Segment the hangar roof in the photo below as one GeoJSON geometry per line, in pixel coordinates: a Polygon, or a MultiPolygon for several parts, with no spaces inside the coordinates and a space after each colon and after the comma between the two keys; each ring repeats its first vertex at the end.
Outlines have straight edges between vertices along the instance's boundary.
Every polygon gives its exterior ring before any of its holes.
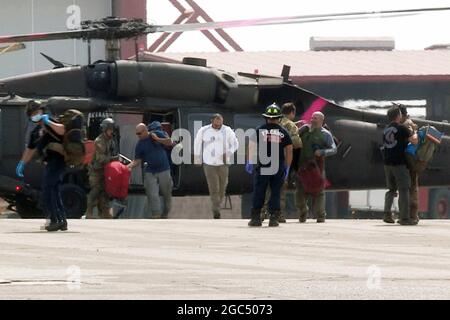
{"type": "Polygon", "coordinates": [[[378,81],[450,81],[450,50],[446,49],[434,49],[436,50],[394,51],[370,50],[316,51],[272,51],[250,52],[217,52],[171,53],[160,52],[156,53],[143,52],[140,59],[151,61],[178,62],[182,61],[183,57],[195,57],[207,59],[208,65],[232,72],[245,72],[272,75],[280,75],[283,64],[291,66],[291,77],[296,82],[311,81],[321,82],[325,81],[342,82],[365,81],[369,82],[378,81]]]}

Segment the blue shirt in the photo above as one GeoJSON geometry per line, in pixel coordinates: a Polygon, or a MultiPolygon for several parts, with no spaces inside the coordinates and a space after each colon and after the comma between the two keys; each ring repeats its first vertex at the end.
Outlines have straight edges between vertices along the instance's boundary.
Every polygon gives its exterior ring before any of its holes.
{"type": "Polygon", "coordinates": [[[418,133],[419,142],[420,143],[416,144],[409,143],[406,149],[406,153],[410,154],[414,156],[416,155],[419,145],[423,144],[425,137],[425,131],[420,129],[419,129],[417,133],[418,133]]]}
{"type": "MultiPolygon", "coordinates": [[[[163,146],[159,143],[152,140],[150,136],[148,138],[138,141],[135,150],[135,159],[140,159],[143,163],[147,163],[144,171],[151,173],[159,173],[170,169],[169,159],[166,151],[163,146]]],[[[159,131],[153,131],[158,137],[163,138],[167,137],[163,132],[159,131]]]]}

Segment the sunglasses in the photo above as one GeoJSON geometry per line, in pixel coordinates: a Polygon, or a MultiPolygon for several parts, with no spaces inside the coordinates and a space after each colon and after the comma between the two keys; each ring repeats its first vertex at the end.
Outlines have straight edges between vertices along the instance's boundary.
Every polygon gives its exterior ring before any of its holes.
{"type": "Polygon", "coordinates": [[[137,137],[138,136],[140,136],[145,132],[142,131],[140,132],[136,132],[137,137]]]}

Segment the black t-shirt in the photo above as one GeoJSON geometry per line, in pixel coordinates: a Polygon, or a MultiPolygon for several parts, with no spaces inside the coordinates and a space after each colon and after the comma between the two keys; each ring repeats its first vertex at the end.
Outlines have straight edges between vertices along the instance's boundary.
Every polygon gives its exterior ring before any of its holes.
{"type": "Polygon", "coordinates": [[[407,162],[405,152],[407,146],[409,142],[408,139],[412,134],[410,132],[405,126],[392,122],[389,126],[385,128],[383,133],[384,155],[384,163],[387,165],[405,165],[407,162]]]}
{"type": "Polygon", "coordinates": [[[288,132],[284,128],[277,124],[264,124],[256,129],[256,137],[258,157],[258,165],[262,167],[270,167],[273,160],[275,160],[272,155],[272,148],[277,148],[273,150],[278,152],[279,166],[279,169],[285,165],[285,161],[284,148],[289,145],[292,145],[292,141],[288,132]]]}
{"type": "Polygon", "coordinates": [[[27,147],[30,149],[37,149],[39,155],[44,161],[48,161],[54,158],[60,158],[64,160],[64,157],[60,154],[54,151],[50,150],[45,150],[49,143],[54,142],[58,143],[62,143],[63,137],[55,132],[51,127],[46,125],[44,129],[41,125],[37,125],[34,129],[30,134],[30,135],[27,147]]]}

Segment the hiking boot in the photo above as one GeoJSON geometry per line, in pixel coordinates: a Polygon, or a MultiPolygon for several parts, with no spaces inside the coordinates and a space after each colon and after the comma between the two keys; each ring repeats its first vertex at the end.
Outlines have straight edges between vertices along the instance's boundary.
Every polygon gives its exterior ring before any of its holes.
{"type": "Polygon", "coordinates": [[[221,215],[219,211],[214,211],[213,214],[213,218],[216,219],[220,219],[221,217],[221,215]]]}
{"type": "Polygon", "coordinates": [[[299,218],[299,222],[301,223],[305,223],[307,220],[307,213],[304,214],[300,213],[299,218]]]}
{"type": "Polygon", "coordinates": [[[60,222],[60,228],[59,230],[63,231],[67,231],[68,229],[67,220],[63,220],[65,221],[60,222]]]}
{"type": "Polygon", "coordinates": [[[278,227],[279,225],[279,221],[280,213],[279,211],[270,214],[269,223],[268,227],[278,227]]]}
{"type": "Polygon", "coordinates": [[[416,214],[411,214],[411,220],[417,224],[418,224],[419,220],[420,220],[418,215],[416,214]]]}
{"type": "Polygon", "coordinates": [[[278,218],[278,222],[281,223],[286,223],[286,221],[285,217],[283,213],[280,213],[279,217],[278,218]]]}
{"type": "Polygon", "coordinates": [[[393,218],[391,213],[385,213],[384,215],[383,222],[391,224],[395,223],[395,220],[393,218]]]}
{"type": "Polygon", "coordinates": [[[92,210],[87,209],[89,210],[86,211],[85,218],[86,219],[94,219],[94,216],[92,210]]]}
{"type": "Polygon", "coordinates": [[[63,226],[63,222],[51,222],[49,225],[45,226],[45,230],[49,232],[54,232],[60,230],[63,226]]]}
{"type": "Polygon", "coordinates": [[[412,220],[398,220],[397,223],[401,225],[406,226],[417,225],[417,222],[416,222],[412,220]]]}
{"type": "Polygon", "coordinates": [[[258,227],[262,226],[261,217],[261,210],[256,209],[252,209],[251,215],[251,219],[248,223],[248,226],[251,227],[258,227]]]}

